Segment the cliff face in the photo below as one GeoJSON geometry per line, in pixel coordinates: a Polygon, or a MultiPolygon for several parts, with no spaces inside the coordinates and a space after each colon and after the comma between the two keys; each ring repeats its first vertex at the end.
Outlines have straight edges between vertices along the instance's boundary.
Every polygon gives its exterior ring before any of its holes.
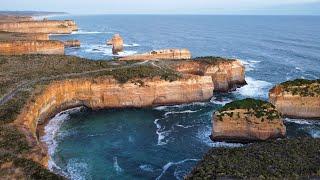
{"type": "Polygon", "coordinates": [[[68,20],[63,21],[55,20],[47,20],[45,21],[26,21],[16,22],[0,23],[0,31],[10,32],[27,33],[37,33],[56,34],[69,34],[78,29],[74,21],[68,20]]]}
{"type": "Polygon", "coordinates": [[[0,41],[0,55],[13,55],[32,54],[64,54],[64,45],[62,42],[58,41],[31,41],[25,40],[27,41],[0,41]]]}
{"type": "Polygon", "coordinates": [[[68,40],[64,42],[65,47],[80,47],[81,46],[81,42],[78,40],[68,40]]]}
{"type": "Polygon", "coordinates": [[[0,32],[0,41],[17,40],[49,40],[49,36],[48,34],[40,33],[16,33],[4,32],[0,32]]]}
{"type": "Polygon", "coordinates": [[[112,78],[104,77],[93,79],[77,79],[60,81],[49,84],[40,94],[35,97],[34,101],[28,103],[20,114],[15,122],[16,124],[31,133],[35,138],[38,123],[60,111],[77,106],[86,106],[93,109],[109,108],[144,107],[160,105],[185,103],[197,101],[204,101],[210,99],[213,95],[213,87],[211,78],[207,76],[192,76],[188,75],[181,78],[181,79],[171,82],[159,79],[160,78],[148,79],[142,80],[143,84],[139,81],[133,81],[122,84],[112,78]]]}
{"type": "Polygon", "coordinates": [[[229,115],[227,114],[221,116],[222,113],[216,112],[212,120],[213,127],[212,132],[212,140],[217,141],[234,141],[234,142],[263,140],[279,138],[284,137],[286,133],[286,129],[281,118],[278,119],[268,120],[266,116],[258,118],[256,116],[248,114],[248,110],[240,109],[236,110],[228,111],[229,115]]]}
{"type": "Polygon", "coordinates": [[[147,53],[134,55],[121,58],[118,60],[123,60],[127,61],[134,60],[139,60],[143,61],[148,60],[170,60],[187,59],[191,59],[191,54],[189,50],[185,49],[167,49],[163,50],[158,50],[147,53]]]}
{"type": "Polygon", "coordinates": [[[284,115],[289,117],[302,118],[320,118],[320,96],[305,96],[297,95],[299,94],[294,95],[290,92],[286,92],[283,87],[279,86],[277,86],[270,90],[269,95],[269,101],[276,106],[279,111],[284,115]]]}
{"type": "Polygon", "coordinates": [[[215,91],[220,91],[224,92],[229,91],[246,84],[245,77],[245,68],[243,64],[239,61],[224,61],[213,63],[204,63],[200,61],[202,60],[196,61],[198,60],[194,60],[192,61],[181,61],[178,63],[173,64],[173,67],[176,71],[189,74],[211,76],[212,78],[213,84],[214,82],[215,91]]]}

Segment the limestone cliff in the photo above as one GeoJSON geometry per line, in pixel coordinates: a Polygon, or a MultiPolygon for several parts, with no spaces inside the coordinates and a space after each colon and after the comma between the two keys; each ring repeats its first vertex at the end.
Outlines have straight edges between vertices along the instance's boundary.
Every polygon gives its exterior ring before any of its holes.
{"type": "MultiPolygon", "coordinates": [[[[74,79],[54,82],[48,85],[31,101],[27,103],[15,122],[16,125],[27,135],[28,139],[35,144],[35,152],[39,152],[39,148],[37,145],[36,134],[38,123],[40,123],[56,113],[66,109],[78,106],[85,106],[94,109],[111,108],[144,107],[160,105],[187,103],[197,101],[202,101],[209,100],[213,95],[213,88],[212,79],[208,76],[197,76],[187,75],[175,81],[166,81],[159,78],[134,80],[122,84],[110,77],[103,77],[88,79],[74,79]]],[[[47,157],[42,157],[40,153],[34,153],[31,158],[39,162],[45,164],[47,157]]]]}
{"type": "Polygon", "coordinates": [[[277,111],[271,104],[257,100],[245,99],[246,100],[236,101],[228,104],[220,110],[214,113],[212,121],[213,126],[211,138],[215,141],[227,141],[238,142],[257,141],[278,138],[284,137],[286,133],[286,129],[281,118],[279,113],[277,111]]]}
{"type": "Polygon", "coordinates": [[[132,60],[139,60],[143,61],[148,60],[168,60],[187,59],[191,59],[191,54],[189,50],[185,49],[166,49],[162,50],[156,50],[148,53],[140,54],[133,55],[120,58],[119,60],[129,61],[132,60]]]}
{"type": "Polygon", "coordinates": [[[49,40],[49,36],[48,34],[40,33],[18,33],[4,32],[0,32],[0,41],[17,40],[49,40]]]}
{"type": "Polygon", "coordinates": [[[269,93],[269,101],[276,106],[279,111],[284,115],[289,117],[300,118],[320,118],[320,80],[315,80],[313,81],[297,79],[299,80],[290,81],[280,84],[271,89],[269,93]]]}
{"type": "Polygon", "coordinates": [[[201,58],[197,58],[191,61],[180,61],[172,64],[173,69],[179,72],[190,74],[200,75],[211,76],[215,87],[215,91],[220,91],[224,92],[229,91],[246,84],[245,77],[245,67],[241,62],[237,60],[227,59],[212,57],[205,57],[201,58]]]}
{"type": "Polygon", "coordinates": [[[12,55],[33,54],[64,54],[64,45],[62,42],[58,41],[52,41],[54,40],[48,41],[41,41],[39,40],[35,41],[29,40],[26,40],[22,41],[0,41],[0,55],[12,55]]]}
{"type": "Polygon", "coordinates": [[[77,26],[74,21],[68,20],[63,21],[57,20],[46,20],[42,21],[26,21],[14,22],[0,23],[0,31],[10,32],[27,33],[37,33],[56,34],[69,34],[78,29],[77,26]]]}

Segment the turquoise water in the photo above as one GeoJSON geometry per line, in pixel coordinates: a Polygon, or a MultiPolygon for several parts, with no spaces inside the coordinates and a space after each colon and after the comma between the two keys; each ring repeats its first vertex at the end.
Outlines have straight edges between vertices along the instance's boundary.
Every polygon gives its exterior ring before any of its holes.
{"type": "MultiPolygon", "coordinates": [[[[50,168],[73,179],[182,179],[210,147],[236,147],[242,144],[214,143],[209,140],[211,129],[211,116],[213,111],[232,100],[250,97],[267,100],[268,90],[277,83],[296,78],[305,78],[314,79],[320,77],[320,24],[320,16],[169,16],[128,16],[124,15],[114,16],[100,16],[78,16],[68,17],[76,20],[80,27],[80,31],[69,36],[51,36],[56,39],[81,39],[83,46],[78,49],[71,48],[67,50],[67,54],[97,59],[112,59],[111,48],[104,45],[106,40],[112,37],[113,33],[120,33],[125,39],[126,49],[123,55],[170,47],[185,47],[190,49],[194,56],[214,55],[238,58],[245,64],[248,85],[232,93],[220,94],[215,94],[210,102],[156,107],[148,109],[130,109],[94,111],[82,108],[61,113],[51,120],[46,129],[49,133],[42,139],[49,144],[49,151],[52,157],[50,168]]],[[[302,119],[286,119],[288,138],[307,136],[320,139],[320,123],[316,121],[310,121],[302,119]]]]}

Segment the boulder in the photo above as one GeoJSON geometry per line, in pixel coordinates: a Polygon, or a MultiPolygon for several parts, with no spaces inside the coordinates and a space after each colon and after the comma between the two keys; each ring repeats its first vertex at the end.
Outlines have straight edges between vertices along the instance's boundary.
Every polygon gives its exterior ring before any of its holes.
{"type": "Polygon", "coordinates": [[[244,99],[227,104],[213,115],[212,124],[213,125],[211,139],[214,141],[241,142],[262,141],[270,139],[282,138],[285,137],[286,132],[286,128],[284,124],[280,114],[273,105],[267,102],[259,100],[251,99],[244,99]]]}
{"type": "Polygon", "coordinates": [[[316,80],[297,79],[292,81],[288,81],[275,86],[269,92],[269,101],[276,106],[276,107],[284,116],[296,118],[320,118],[320,79],[316,80]]]}
{"type": "Polygon", "coordinates": [[[121,34],[115,34],[111,40],[107,41],[107,45],[112,45],[112,52],[115,56],[116,55],[120,52],[122,52],[124,48],[123,43],[124,43],[123,38],[119,35],[121,34]]]}
{"type": "Polygon", "coordinates": [[[148,60],[174,60],[187,59],[191,59],[191,54],[189,50],[185,49],[164,49],[162,50],[156,50],[146,53],[133,55],[120,58],[119,60],[129,61],[132,60],[139,60],[143,61],[148,60]]]}

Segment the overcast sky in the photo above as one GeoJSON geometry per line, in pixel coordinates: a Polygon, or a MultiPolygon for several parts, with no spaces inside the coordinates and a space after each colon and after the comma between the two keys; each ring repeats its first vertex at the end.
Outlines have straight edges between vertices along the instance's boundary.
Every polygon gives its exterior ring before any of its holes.
{"type": "Polygon", "coordinates": [[[0,0],[0,10],[27,10],[68,12],[74,14],[303,14],[320,15],[320,0],[0,0]]]}

